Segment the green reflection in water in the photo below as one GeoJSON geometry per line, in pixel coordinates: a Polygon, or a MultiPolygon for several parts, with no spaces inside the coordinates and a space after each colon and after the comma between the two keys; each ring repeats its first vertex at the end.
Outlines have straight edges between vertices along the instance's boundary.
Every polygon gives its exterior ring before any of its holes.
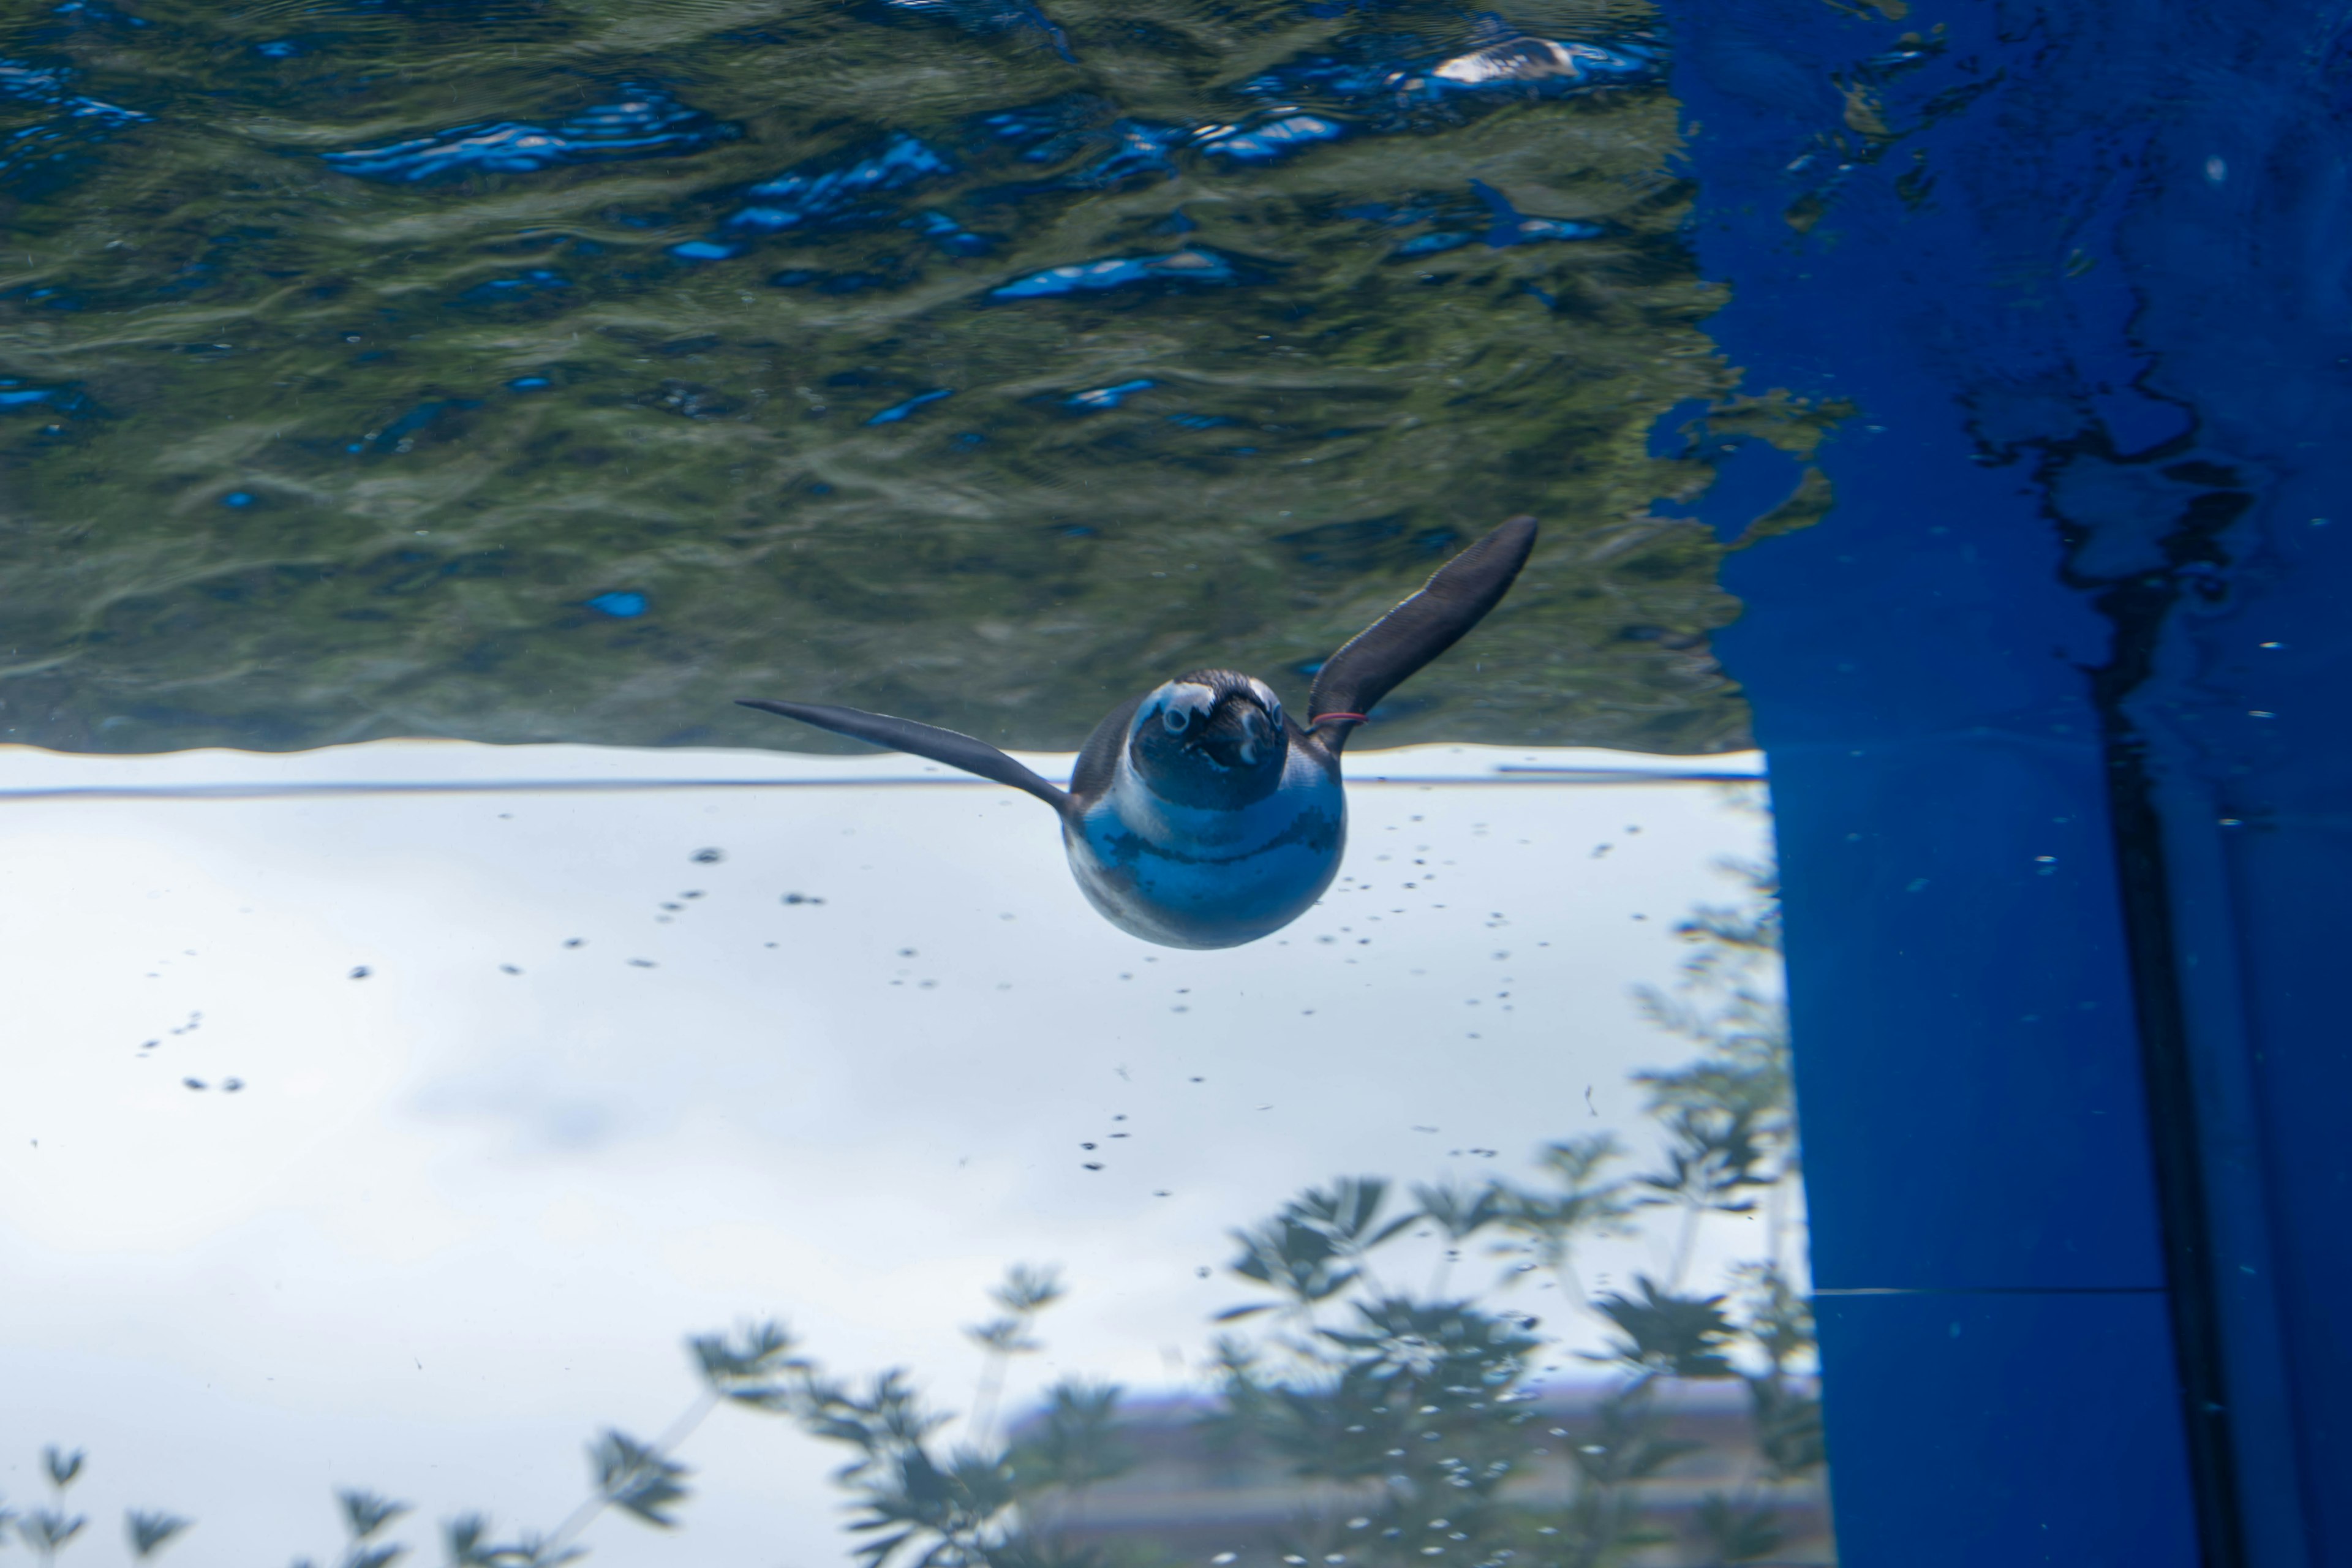
{"type": "MultiPolygon", "coordinates": [[[[1055,0],[1066,60],[1025,6],[916,13],[803,3],[155,4],[68,6],[0,26],[0,56],[24,68],[0,104],[8,253],[0,261],[0,446],[7,542],[0,565],[0,728],[7,740],[120,752],[212,744],[283,749],[405,733],[504,741],[823,745],[728,704],[741,695],[838,701],[950,725],[1009,746],[1071,748],[1115,700],[1205,662],[1253,669],[1295,698],[1307,668],[1475,533],[1517,510],[1547,522],[1537,562],[1476,639],[1400,693],[1368,744],[1449,738],[1706,752],[1745,742],[1745,707],[1706,653],[1706,633],[1738,612],[1713,583],[1721,548],[1702,527],[1649,515],[1651,498],[1693,493],[1706,470],[1644,455],[1653,418],[1728,381],[1698,322],[1716,303],[1679,244],[1675,106],[1654,83],[1569,96],[1492,92],[1419,104],[1290,93],[1349,134],[1255,166],[1180,145],[1160,167],[1090,178],[1121,118],[1181,133],[1271,112],[1239,83],[1322,50],[1426,62],[1476,45],[1475,19],[1432,4],[1366,11],[1255,0],[1055,0]],[[556,128],[652,86],[691,110],[688,143],[536,171],[359,178],[322,158],[508,121],[556,128]],[[728,227],[753,183],[849,165],[906,132],[953,167],[780,235],[728,227]],[[992,301],[992,289],[1064,264],[1155,255],[1207,256],[1241,280],[992,301]],[[1599,237],[1497,245],[1479,181],[1521,215],[1603,225],[1599,237]],[[1069,131],[1025,149],[982,117],[1020,109],[1069,131]],[[614,594],[645,595],[633,617],[586,607],[614,594]],[[671,251],[697,240],[741,253],[699,262],[671,251]]],[[[1555,40],[1633,37],[1647,14],[1622,5],[1537,0],[1509,20],[1555,40]]],[[[1807,421],[1758,409],[1768,438],[1804,450],[1807,421]]],[[[1814,479],[1775,521],[1819,510],[1814,479]]]]}

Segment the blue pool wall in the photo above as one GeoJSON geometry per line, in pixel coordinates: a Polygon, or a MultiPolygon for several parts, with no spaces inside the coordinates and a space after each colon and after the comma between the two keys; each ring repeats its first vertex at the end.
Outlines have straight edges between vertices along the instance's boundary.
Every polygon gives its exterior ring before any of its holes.
{"type": "Polygon", "coordinates": [[[2352,400],[2352,40],[2346,8],[2124,0],[1906,6],[1799,0],[1666,0],[1701,269],[1729,294],[1709,326],[1748,395],[1780,393],[1843,414],[1817,459],[1836,497],[1822,523],[1744,544],[1726,575],[1748,608],[1717,647],[1751,698],[1774,782],[1840,1554],[1849,1568],[2002,1564],[2352,1568],[2352,1343],[2336,1320],[2352,1292],[2352,1046],[2341,1020],[2352,819],[2347,714],[2352,400]]]}

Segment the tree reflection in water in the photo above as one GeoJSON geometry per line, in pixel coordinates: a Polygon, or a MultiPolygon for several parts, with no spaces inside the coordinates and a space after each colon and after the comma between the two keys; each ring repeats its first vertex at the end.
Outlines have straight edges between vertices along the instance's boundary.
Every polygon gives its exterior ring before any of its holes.
{"type": "MultiPolygon", "coordinates": [[[[1676,929],[1691,949],[1674,986],[1636,993],[1645,1016],[1700,1048],[1680,1068],[1639,1074],[1660,1143],[1645,1163],[1606,1131],[1549,1143],[1525,1179],[1413,1185],[1406,1197],[1385,1177],[1342,1178],[1300,1194],[1259,1225],[1237,1231],[1230,1273],[1263,1298],[1218,1313],[1207,1402],[1129,1411],[1118,1385],[1070,1375],[1050,1386],[1034,1411],[1001,1432],[996,1411],[1011,1359],[1041,1352],[1035,1321],[1066,1293],[1055,1270],[1015,1265],[991,1295],[999,1315],[967,1331],[985,1358],[971,1412],[960,1431],[900,1370],[849,1380],[826,1371],[779,1321],[689,1341],[705,1389],[668,1431],[650,1441],[609,1429],[591,1447],[592,1495],[551,1534],[499,1540],[484,1515],[446,1521],[441,1532],[452,1568],[550,1568],[580,1554],[579,1535],[607,1507],[671,1528],[691,1473],[674,1453],[719,1404],[786,1418],[847,1454],[835,1478],[853,1499],[855,1553],[873,1568],[1139,1568],[1180,1563],[1591,1567],[1627,1563],[1828,1562],[1814,1344],[1805,1282],[1775,876],[1768,866],[1740,866],[1745,899],[1696,910],[1676,929]],[[1590,1289],[1577,1268],[1581,1243],[1639,1232],[1655,1212],[1661,1273],[1637,1276],[1630,1291],[1590,1289]],[[1763,1251],[1712,1281],[1688,1279],[1699,1229],[1717,1215],[1762,1219],[1763,1251]],[[1609,1331],[1603,1351],[1570,1352],[1528,1310],[1534,1279],[1609,1331]],[[1743,1389],[1745,1423],[1706,1418],[1724,1405],[1693,1390],[1743,1389]],[[1473,1254],[1502,1268],[1483,1289],[1455,1289],[1473,1254]],[[1604,1375],[1545,1382],[1574,1361],[1604,1375]]],[[[347,1490],[345,1568],[383,1568],[405,1548],[379,1539],[403,1505],[347,1490]]],[[[50,1555],[79,1530],[61,1507],[78,1455],[53,1507],[18,1521],[26,1542],[50,1555]]],[[[140,1557],[160,1549],[185,1522],[136,1512],[125,1521],[140,1557]]]]}

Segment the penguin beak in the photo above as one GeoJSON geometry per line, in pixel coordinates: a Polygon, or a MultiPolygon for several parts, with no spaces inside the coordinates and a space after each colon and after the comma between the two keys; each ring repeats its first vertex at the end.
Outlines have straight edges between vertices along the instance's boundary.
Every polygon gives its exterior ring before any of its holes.
{"type": "Polygon", "coordinates": [[[1210,724],[1203,726],[1196,742],[1213,763],[1223,768],[1254,769],[1278,751],[1282,738],[1276,725],[1258,705],[1244,697],[1234,696],[1221,703],[1210,724]]]}
{"type": "Polygon", "coordinates": [[[1244,766],[1256,766],[1261,752],[1271,748],[1275,738],[1273,726],[1265,713],[1254,705],[1244,710],[1242,715],[1243,739],[1238,749],[1239,757],[1244,766]]]}

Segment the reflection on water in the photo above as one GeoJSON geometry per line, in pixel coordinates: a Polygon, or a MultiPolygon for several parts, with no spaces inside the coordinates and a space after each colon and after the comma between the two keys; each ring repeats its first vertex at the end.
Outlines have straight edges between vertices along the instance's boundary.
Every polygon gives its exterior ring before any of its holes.
{"type": "MultiPolygon", "coordinates": [[[[5,1360],[26,1431],[90,1448],[82,1507],[156,1506],[194,1518],[215,1552],[324,1549],[330,1489],[363,1484],[419,1509],[392,1537],[423,1544],[442,1518],[494,1508],[499,1542],[556,1528],[580,1502],[579,1443],[610,1427],[683,1467],[679,1549],[824,1563],[846,1550],[838,1465],[880,1444],[854,1490],[869,1507],[907,1508],[930,1466],[961,1474],[924,1517],[995,1563],[1114,1545],[1124,1561],[1346,1559],[1592,1563],[1661,1531],[1658,1562],[1717,1562],[1710,1541],[1787,1539],[1742,1561],[1822,1562],[1810,1355],[1769,885],[1760,882],[1764,822],[1727,784],[1545,782],[1639,758],[1441,750],[1359,756],[1354,847],[1335,890],[1287,932],[1223,952],[1146,948],[1086,910],[1048,837],[1003,830],[1029,803],[909,761],[397,746],[291,758],[12,759],[10,775],[48,788],[175,787],[196,794],[18,798],[0,817],[14,888],[5,959],[28,1037],[59,1044],[22,1067],[0,1147],[19,1274],[5,1360]],[[774,1388],[770,1411],[702,1407],[676,1339],[691,1329],[720,1336],[725,1389],[774,1388]],[[1052,1274],[1064,1294],[1047,1310],[987,1295],[1015,1265],[1052,1274]],[[419,793],[320,793],[318,784],[437,781],[419,793]],[[876,1426],[917,1406],[959,1419],[940,1429],[876,1426]],[[792,1336],[763,1355],[742,1336],[772,1319],[792,1336]]],[[[650,1563],[674,1548],[656,1531],[583,1518],[600,1559],[650,1563]]]]}
{"type": "MultiPolygon", "coordinates": [[[[1767,405],[1715,408],[1706,443],[1648,451],[1653,417],[1728,384],[1696,321],[1713,304],[1676,239],[1685,193],[1665,170],[1677,136],[1649,13],[1622,0],[1531,0],[1505,16],[1401,5],[990,0],[719,5],[349,4],[121,7],[87,0],[0,19],[0,459],[9,544],[0,558],[0,731],[12,741],[116,752],[214,743],[272,749],[396,734],[656,743],[777,743],[732,697],[772,690],[939,721],[1002,744],[1073,748],[1110,704],[1182,668],[1225,664],[1289,683],[1486,527],[1521,510],[1544,520],[1547,543],[1471,666],[1433,671],[1383,713],[1382,744],[1442,738],[1703,752],[1744,744],[1745,713],[1706,648],[1734,606],[1713,584],[1720,543],[1679,504],[1748,436],[1802,453],[1813,423],[1767,405]]],[[[1813,516],[1820,487],[1784,459],[1748,515],[1813,516]]]]}

